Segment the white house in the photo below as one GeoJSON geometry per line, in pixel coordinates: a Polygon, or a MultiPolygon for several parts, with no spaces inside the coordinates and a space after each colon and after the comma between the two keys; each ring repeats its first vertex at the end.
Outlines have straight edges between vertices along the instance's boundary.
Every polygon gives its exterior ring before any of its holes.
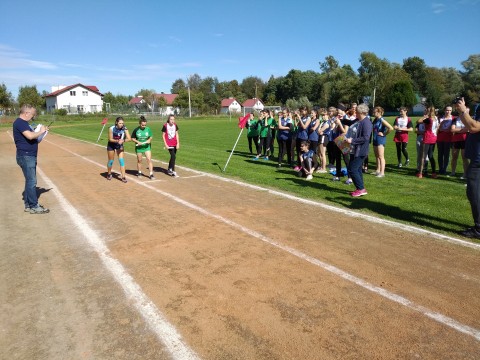
{"type": "Polygon", "coordinates": [[[252,99],[247,99],[242,105],[244,109],[244,114],[249,112],[256,111],[260,111],[264,109],[264,105],[262,101],[260,99],[254,98],[252,99]]]}
{"type": "Polygon", "coordinates": [[[103,103],[103,94],[99,92],[98,88],[95,86],[88,86],[78,83],[78,84],[67,86],[53,86],[50,94],[45,96],[47,112],[52,112],[57,109],[66,109],[68,114],[94,113],[102,111],[103,103]]]}
{"type": "Polygon", "coordinates": [[[234,98],[230,98],[226,99],[221,100],[221,108],[220,113],[224,113],[228,114],[235,113],[240,113],[241,111],[241,104],[234,98]]]}

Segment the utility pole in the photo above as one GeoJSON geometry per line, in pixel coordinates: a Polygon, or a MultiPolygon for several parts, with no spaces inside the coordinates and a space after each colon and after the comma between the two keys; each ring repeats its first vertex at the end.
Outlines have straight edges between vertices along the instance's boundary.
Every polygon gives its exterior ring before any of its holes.
{"type": "Polygon", "coordinates": [[[191,99],[190,92],[190,88],[188,85],[188,93],[189,109],[189,115],[190,119],[192,117],[191,108],[191,99]]]}

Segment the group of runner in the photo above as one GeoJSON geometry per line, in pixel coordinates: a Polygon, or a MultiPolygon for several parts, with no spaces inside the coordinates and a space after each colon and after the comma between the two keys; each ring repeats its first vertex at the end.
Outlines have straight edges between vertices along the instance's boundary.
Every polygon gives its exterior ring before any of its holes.
{"type": "MultiPolygon", "coordinates": [[[[139,122],[139,126],[135,128],[131,135],[125,124],[123,117],[117,117],[114,124],[109,128],[108,135],[107,152],[108,156],[107,171],[107,180],[112,180],[112,170],[115,154],[117,154],[118,160],[120,167],[121,181],[127,183],[124,158],[124,143],[132,140],[135,144],[135,150],[137,158],[137,176],[142,178],[142,160],[145,155],[149,172],[148,179],[155,179],[151,151],[151,144],[153,137],[152,130],[147,125],[147,121],[145,117],[141,116],[139,122]]],[[[180,142],[178,130],[174,115],[169,115],[167,121],[163,126],[162,131],[164,146],[170,153],[170,158],[168,166],[167,174],[174,177],[178,177],[175,169],[176,153],[180,146],[180,142]]]]}

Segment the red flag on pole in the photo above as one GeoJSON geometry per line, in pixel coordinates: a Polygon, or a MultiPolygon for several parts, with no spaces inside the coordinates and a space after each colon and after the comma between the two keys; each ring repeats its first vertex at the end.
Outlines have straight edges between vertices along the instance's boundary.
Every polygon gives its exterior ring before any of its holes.
{"type": "Polygon", "coordinates": [[[100,123],[103,125],[104,125],[108,122],[108,118],[103,118],[102,122],[100,123]]]}
{"type": "Polygon", "coordinates": [[[243,129],[246,125],[246,124],[250,117],[250,114],[248,114],[243,117],[239,117],[238,127],[243,129]]]}

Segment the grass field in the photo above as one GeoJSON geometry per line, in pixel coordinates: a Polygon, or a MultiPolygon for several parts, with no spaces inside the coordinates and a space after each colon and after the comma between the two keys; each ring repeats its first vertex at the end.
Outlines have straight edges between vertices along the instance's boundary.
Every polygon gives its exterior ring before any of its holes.
{"type": "MultiPolygon", "coordinates": [[[[385,178],[378,178],[369,174],[364,175],[365,186],[370,194],[361,198],[351,198],[348,193],[354,186],[331,181],[332,176],[328,174],[315,174],[314,179],[308,182],[304,179],[298,178],[293,170],[288,168],[276,169],[276,161],[254,161],[248,150],[245,130],[224,174],[222,172],[231,150],[238,136],[240,130],[237,125],[237,118],[213,118],[177,119],[181,143],[181,147],[177,155],[177,165],[191,168],[294,194],[303,198],[311,199],[413,225],[446,234],[452,234],[472,224],[470,208],[466,198],[464,181],[454,178],[441,176],[437,179],[426,178],[422,179],[415,178],[415,134],[411,134],[408,149],[410,157],[410,166],[399,169],[396,165],[396,152],[392,133],[388,137],[387,144],[385,149],[387,165],[385,178]]],[[[102,127],[101,117],[67,118],[57,119],[51,128],[52,132],[95,143],[102,127]]],[[[168,152],[164,150],[161,138],[161,129],[164,119],[151,119],[148,124],[154,133],[154,138],[152,150],[154,158],[168,162],[168,152]]],[[[127,126],[131,132],[138,123],[137,118],[126,118],[127,126]]],[[[136,169],[134,160],[130,158],[126,161],[127,169],[136,169]]],[[[375,169],[373,149],[370,150],[370,170],[375,169]]],[[[99,143],[106,144],[107,134],[106,126],[99,143]]],[[[51,119],[47,116],[38,118],[37,122],[48,123],[51,119]]],[[[315,217],[313,208],[310,221],[329,221],[315,217]]],[[[126,151],[135,152],[132,143],[126,143],[126,151]]],[[[460,158],[456,172],[461,174],[462,166],[460,158]]],[[[253,213],[262,204],[252,204],[253,213]]],[[[111,117],[107,126],[113,124],[114,117],[111,117]]],[[[387,118],[392,124],[394,118],[387,118]]],[[[297,226],[308,226],[303,223],[297,226]]],[[[291,221],[295,221],[295,213],[291,221]]],[[[275,218],[275,212],[270,215],[275,218]]]]}

